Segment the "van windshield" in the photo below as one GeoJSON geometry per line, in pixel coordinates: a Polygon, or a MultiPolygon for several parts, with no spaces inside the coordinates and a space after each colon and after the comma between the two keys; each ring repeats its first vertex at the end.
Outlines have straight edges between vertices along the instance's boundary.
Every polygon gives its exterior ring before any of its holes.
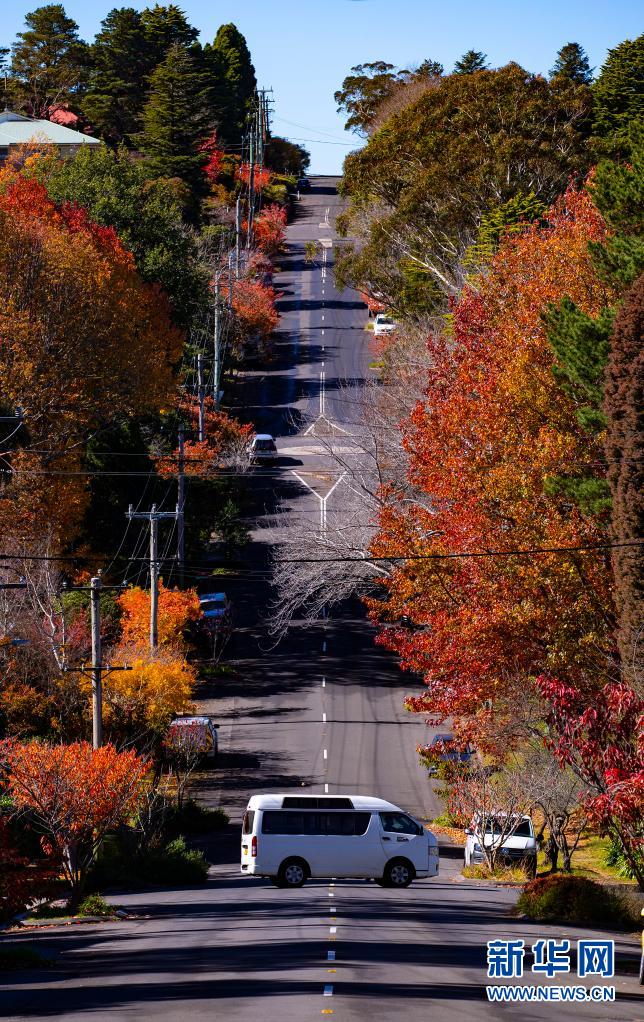
{"type": "MultiPolygon", "coordinates": [[[[531,837],[532,835],[531,826],[530,821],[524,819],[516,828],[511,835],[506,836],[531,837]]],[[[495,833],[495,835],[499,835],[502,833],[502,829],[499,823],[495,821],[494,822],[488,821],[485,832],[487,834],[495,833]]]]}

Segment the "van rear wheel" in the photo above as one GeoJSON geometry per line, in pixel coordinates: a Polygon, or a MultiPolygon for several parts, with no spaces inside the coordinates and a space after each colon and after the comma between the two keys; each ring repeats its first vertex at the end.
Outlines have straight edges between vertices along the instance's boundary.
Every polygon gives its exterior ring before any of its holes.
{"type": "Polygon", "coordinates": [[[309,873],[308,865],[304,860],[295,858],[285,860],[281,865],[278,874],[278,880],[281,887],[288,888],[297,888],[302,887],[309,873]]]}
{"type": "Polygon", "coordinates": [[[409,886],[414,879],[415,873],[412,865],[407,859],[392,859],[386,866],[383,878],[385,886],[396,888],[405,888],[409,886]]]}

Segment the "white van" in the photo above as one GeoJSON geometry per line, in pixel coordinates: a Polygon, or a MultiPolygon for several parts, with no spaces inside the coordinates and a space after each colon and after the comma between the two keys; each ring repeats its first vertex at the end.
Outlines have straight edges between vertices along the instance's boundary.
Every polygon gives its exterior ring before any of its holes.
{"type": "Polygon", "coordinates": [[[277,794],[251,796],[243,819],[241,849],[241,874],[269,877],[276,886],[290,888],[301,887],[307,878],[372,878],[386,886],[405,888],[416,878],[435,876],[439,873],[438,841],[418,821],[391,803],[369,796],[313,796],[277,794]]]}
{"type": "Polygon", "coordinates": [[[464,851],[464,865],[469,866],[484,863],[485,859],[482,844],[487,848],[498,846],[497,861],[508,866],[515,864],[523,865],[531,876],[535,876],[537,865],[537,843],[531,818],[527,816],[514,816],[507,820],[507,814],[500,812],[493,816],[486,814],[475,814],[469,827],[465,829],[466,841],[464,851]]]}

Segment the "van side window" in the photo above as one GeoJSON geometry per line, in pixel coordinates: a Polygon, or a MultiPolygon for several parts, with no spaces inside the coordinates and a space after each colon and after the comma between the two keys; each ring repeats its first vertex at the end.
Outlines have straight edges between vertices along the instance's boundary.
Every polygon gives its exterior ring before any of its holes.
{"type": "Polygon", "coordinates": [[[246,835],[252,834],[255,812],[253,811],[247,810],[244,815],[243,819],[242,828],[242,833],[246,835]]]}
{"type": "Polygon", "coordinates": [[[422,829],[410,818],[403,813],[391,812],[383,812],[379,813],[383,828],[387,832],[403,833],[413,835],[418,835],[422,833],[422,829]]]}
{"type": "Polygon", "coordinates": [[[323,814],[317,812],[268,810],[263,812],[262,825],[262,833],[266,834],[289,835],[316,835],[324,832],[321,828],[323,814]]]}
{"type": "Polygon", "coordinates": [[[360,836],[366,834],[371,816],[370,812],[332,812],[265,810],[262,819],[262,833],[278,835],[316,835],[339,836],[360,836]]]}

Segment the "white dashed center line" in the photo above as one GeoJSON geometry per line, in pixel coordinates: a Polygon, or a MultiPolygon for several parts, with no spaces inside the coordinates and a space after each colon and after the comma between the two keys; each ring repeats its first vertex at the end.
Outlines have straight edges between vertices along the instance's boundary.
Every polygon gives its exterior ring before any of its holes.
{"type": "Polygon", "coordinates": [[[328,752],[326,748],[323,751],[323,756],[324,760],[327,760],[328,756],[328,752]]]}
{"type": "Polygon", "coordinates": [[[329,788],[329,786],[327,782],[324,786],[325,790],[325,794],[328,794],[329,788]]]}
{"type": "Polygon", "coordinates": [[[335,926],[333,926],[329,928],[329,933],[332,934],[336,934],[337,932],[337,927],[335,926]]]}
{"type": "Polygon", "coordinates": [[[326,713],[323,713],[322,716],[322,723],[326,723],[327,720],[326,713]]]}

